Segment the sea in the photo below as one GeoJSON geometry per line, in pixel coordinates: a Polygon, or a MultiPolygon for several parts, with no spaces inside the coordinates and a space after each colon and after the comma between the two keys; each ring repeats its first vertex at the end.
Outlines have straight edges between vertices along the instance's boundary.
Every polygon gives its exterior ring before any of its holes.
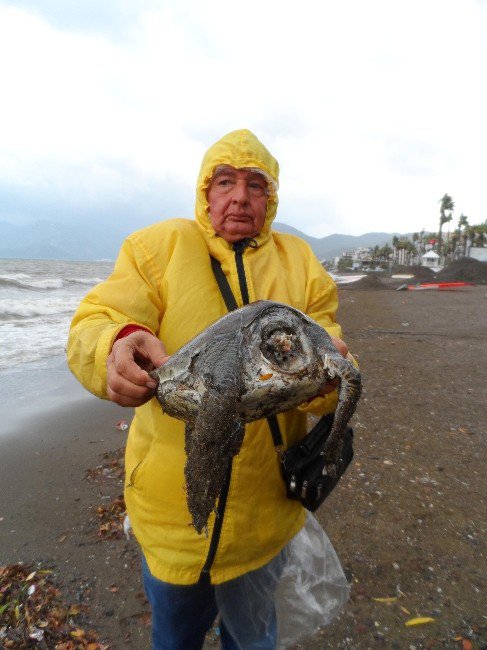
{"type": "Polygon", "coordinates": [[[108,277],[113,267],[113,262],[83,262],[73,261],[5,259],[0,261],[0,371],[15,364],[39,360],[63,354],[72,317],[83,296],[94,286],[108,277]]]}
{"type": "Polygon", "coordinates": [[[115,264],[111,261],[77,261],[0,259],[0,433],[3,424],[13,413],[36,403],[46,405],[50,395],[79,390],[74,379],[67,370],[65,352],[70,323],[75,311],[81,300],[91,288],[108,277],[115,264]]]}

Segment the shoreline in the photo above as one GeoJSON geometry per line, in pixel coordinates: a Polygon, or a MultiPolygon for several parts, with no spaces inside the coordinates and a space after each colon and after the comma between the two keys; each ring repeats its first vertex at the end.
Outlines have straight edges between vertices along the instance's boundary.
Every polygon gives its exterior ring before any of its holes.
{"type": "Polygon", "coordinates": [[[0,390],[2,397],[0,404],[0,441],[9,436],[17,434],[26,428],[32,426],[32,421],[41,421],[40,427],[43,427],[42,420],[48,419],[61,412],[83,404],[89,407],[89,403],[102,401],[87,391],[70,372],[64,354],[53,357],[24,363],[12,368],[0,370],[0,390]]]}
{"type": "MultiPolygon", "coordinates": [[[[12,523],[11,532],[22,539],[33,535],[37,545],[43,537],[36,537],[35,531],[44,532],[43,517],[47,521],[54,515],[56,519],[70,521],[73,497],[80,490],[80,482],[86,469],[98,465],[100,455],[125,445],[128,431],[119,431],[115,425],[122,418],[130,422],[134,409],[125,409],[111,402],[99,399],[84,389],[71,374],[63,360],[60,366],[58,358],[54,363],[48,365],[51,372],[39,370],[45,382],[37,387],[38,372],[31,381],[24,382],[22,368],[18,371],[26,393],[16,397],[19,388],[13,381],[8,399],[2,402],[2,422],[0,438],[0,495],[0,562],[21,561],[14,553],[22,547],[9,543],[9,532],[5,529],[12,523]]],[[[13,376],[0,379],[0,385],[13,376]]],[[[24,541],[23,546],[30,545],[24,541]]]]}

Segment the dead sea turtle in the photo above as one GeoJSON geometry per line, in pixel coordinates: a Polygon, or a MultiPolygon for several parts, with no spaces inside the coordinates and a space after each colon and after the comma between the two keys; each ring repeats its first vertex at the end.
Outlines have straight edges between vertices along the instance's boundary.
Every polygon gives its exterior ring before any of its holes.
{"type": "Polygon", "coordinates": [[[361,390],[360,373],[351,362],[343,358],[334,346],[328,333],[302,312],[286,305],[269,301],[258,301],[227,314],[184,346],[162,366],[151,373],[158,381],[157,397],[164,411],[174,417],[186,421],[185,446],[187,457],[185,472],[188,505],[196,530],[201,533],[223,485],[229,462],[239,451],[243,440],[245,423],[289,410],[316,396],[323,385],[335,377],[339,378],[339,400],[331,433],[324,448],[327,471],[333,475],[340,455],[345,427],[355,409],[361,390]]]}

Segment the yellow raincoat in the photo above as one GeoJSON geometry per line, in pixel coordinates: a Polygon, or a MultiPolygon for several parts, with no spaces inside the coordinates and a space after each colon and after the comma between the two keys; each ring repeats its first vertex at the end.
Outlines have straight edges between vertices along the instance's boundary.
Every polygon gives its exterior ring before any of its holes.
{"type": "MultiPolygon", "coordinates": [[[[230,133],[210,148],[204,158],[197,183],[196,220],[175,219],[159,223],[132,234],[123,244],[112,275],[92,290],[82,302],[73,319],[68,346],[68,362],[72,371],[86,388],[100,397],[106,398],[106,360],[118,333],[128,324],[139,324],[151,330],[164,344],[170,355],[227,312],[211,268],[209,253],[220,261],[239,305],[243,304],[232,246],[214,233],[209,220],[206,192],[214,170],[220,164],[261,169],[278,184],[278,163],[251,132],[243,130],[230,133]]],[[[136,409],[127,442],[125,498],[132,527],[154,576],[169,583],[190,584],[197,582],[208,556],[215,520],[213,512],[208,523],[209,537],[195,533],[186,504],[184,481],[184,423],[165,415],[155,398],[136,409]]],[[[212,584],[226,581],[268,563],[304,524],[305,511],[298,502],[287,499],[267,421],[261,420],[247,425],[241,452],[235,457],[220,537],[210,572],[212,584]]],[[[277,195],[274,187],[269,196],[265,225],[256,239],[258,247],[244,249],[243,260],[250,301],[270,299],[289,304],[305,312],[335,336],[342,336],[335,319],[337,296],[335,285],[304,241],[294,236],[270,231],[277,207],[277,195]]],[[[320,414],[334,410],[337,397],[334,393],[278,417],[285,444],[290,444],[306,433],[306,412],[320,414]]]]}

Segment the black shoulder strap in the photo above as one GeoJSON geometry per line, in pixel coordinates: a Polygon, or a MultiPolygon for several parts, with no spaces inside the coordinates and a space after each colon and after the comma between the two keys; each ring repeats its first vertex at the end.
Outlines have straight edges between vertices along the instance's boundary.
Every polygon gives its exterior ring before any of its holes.
{"type": "MultiPolygon", "coordinates": [[[[227,279],[221,267],[221,263],[216,259],[210,255],[212,269],[219,287],[221,293],[228,311],[232,311],[239,308],[227,279]]],[[[280,450],[283,444],[283,441],[276,415],[270,415],[267,419],[275,447],[280,450]]]]}
{"type": "Polygon", "coordinates": [[[278,421],[276,415],[272,415],[267,417],[267,419],[273,440],[273,443],[279,453],[281,450],[283,445],[283,441],[278,421]]]}
{"type": "Polygon", "coordinates": [[[228,311],[232,311],[238,308],[238,305],[232,292],[231,288],[218,260],[211,256],[210,257],[213,272],[217,281],[221,293],[228,311]]]}

